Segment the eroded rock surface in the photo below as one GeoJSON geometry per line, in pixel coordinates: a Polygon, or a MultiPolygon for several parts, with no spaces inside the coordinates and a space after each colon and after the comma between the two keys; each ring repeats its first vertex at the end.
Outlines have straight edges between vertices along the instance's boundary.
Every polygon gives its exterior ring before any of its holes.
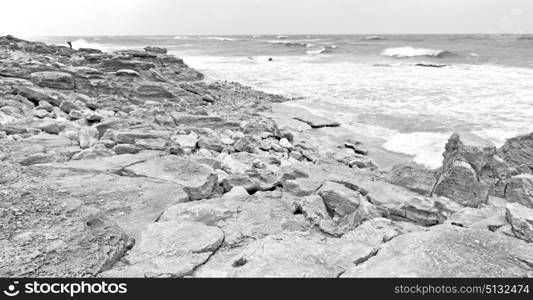
{"type": "Polygon", "coordinates": [[[93,49],[73,50],[67,47],[32,43],[9,36],[0,38],[0,258],[0,275],[6,277],[325,277],[354,276],[531,276],[531,214],[532,200],[530,134],[509,140],[500,150],[478,138],[460,133],[452,136],[444,152],[444,166],[435,172],[412,164],[401,164],[388,173],[377,168],[383,162],[392,167],[399,156],[385,156],[385,151],[334,122],[282,103],[289,100],[234,83],[203,80],[204,76],[160,47],[106,53],[93,49]]]}

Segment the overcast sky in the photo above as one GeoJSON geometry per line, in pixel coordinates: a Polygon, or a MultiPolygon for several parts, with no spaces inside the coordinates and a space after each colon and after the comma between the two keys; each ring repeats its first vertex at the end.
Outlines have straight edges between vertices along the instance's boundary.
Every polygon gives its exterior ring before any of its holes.
{"type": "Polygon", "coordinates": [[[410,33],[533,33],[533,0],[0,0],[0,34],[11,34],[24,37],[47,35],[176,35],[267,34],[304,34],[410,33]]]}

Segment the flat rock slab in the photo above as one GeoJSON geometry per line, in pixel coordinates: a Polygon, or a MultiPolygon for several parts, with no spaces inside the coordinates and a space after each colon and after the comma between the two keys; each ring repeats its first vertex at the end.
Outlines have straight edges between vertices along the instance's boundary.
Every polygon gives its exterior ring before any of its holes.
{"type": "Polygon", "coordinates": [[[494,231],[503,226],[507,225],[508,223],[506,219],[506,212],[505,208],[492,206],[487,206],[477,209],[467,207],[462,209],[453,214],[447,223],[453,223],[453,224],[469,228],[487,229],[488,230],[494,231]]]}
{"type": "Polygon", "coordinates": [[[60,89],[72,89],[75,87],[75,83],[74,79],[72,75],[68,73],[52,71],[45,71],[43,72],[35,72],[30,75],[30,80],[37,85],[43,87],[53,88],[60,89]]]}
{"type": "Polygon", "coordinates": [[[342,277],[527,277],[532,275],[533,253],[533,246],[520,240],[486,230],[469,229],[448,225],[438,225],[427,231],[404,234],[383,245],[376,256],[363,263],[348,270],[342,277]]]}
{"type": "Polygon", "coordinates": [[[189,159],[173,156],[167,156],[153,159],[126,167],[124,172],[133,176],[141,176],[155,178],[175,183],[183,186],[184,190],[189,196],[191,200],[196,200],[208,198],[213,194],[217,182],[218,176],[214,170],[206,165],[197,163],[189,159]]]}
{"type": "Polygon", "coordinates": [[[149,159],[163,155],[161,152],[153,151],[144,151],[137,154],[126,154],[107,157],[102,157],[94,159],[75,160],[62,163],[53,163],[37,165],[39,166],[48,168],[49,167],[59,169],[67,169],[85,172],[91,172],[100,173],[107,172],[112,173],[119,172],[125,167],[143,162],[149,159]]]}
{"type": "Polygon", "coordinates": [[[205,224],[190,222],[172,221],[154,223],[146,230],[142,234],[139,243],[130,251],[126,257],[129,263],[128,265],[111,270],[102,274],[101,277],[135,277],[139,278],[148,277],[181,277],[189,275],[193,272],[196,267],[206,262],[209,258],[220,246],[224,239],[224,233],[216,227],[204,225],[205,224]]]}
{"type": "Polygon", "coordinates": [[[195,272],[194,277],[250,277],[255,278],[274,277],[279,278],[294,277],[298,278],[313,277],[336,277],[358,261],[374,254],[375,248],[357,242],[339,239],[329,238],[315,233],[291,232],[271,235],[250,244],[239,251],[232,251],[228,253],[222,253],[218,259],[214,258],[195,272]]]}
{"type": "Polygon", "coordinates": [[[200,222],[204,224],[221,228],[224,232],[226,237],[224,242],[224,246],[233,247],[272,234],[276,234],[286,231],[306,231],[310,225],[301,217],[293,214],[294,210],[291,200],[278,197],[271,192],[259,192],[249,197],[243,187],[236,187],[230,192],[219,198],[177,204],[164,212],[160,219],[162,221],[200,222]]]}
{"type": "MultiPolygon", "coordinates": [[[[125,232],[111,219],[95,206],[84,205],[82,200],[63,192],[59,185],[39,177],[34,177],[19,169],[16,178],[4,177],[0,189],[1,200],[0,205],[0,255],[2,259],[0,265],[0,276],[5,277],[93,277],[111,267],[125,252],[129,243],[129,239],[125,232]]],[[[12,175],[10,166],[2,166],[2,171],[12,175]]]]}
{"type": "Polygon", "coordinates": [[[59,173],[53,174],[53,170],[48,170],[48,180],[58,185],[58,192],[55,197],[64,199],[67,194],[69,199],[76,199],[85,206],[96,207],[104,214],[112,219],[127,233],[130,238],[137,239],[142,231],[149,225],[157,220],[162,213],[169,207],[188,200],[188,196],[179,185],[154,179],[125,177],[112,174],[91,174],[59,173]]]}

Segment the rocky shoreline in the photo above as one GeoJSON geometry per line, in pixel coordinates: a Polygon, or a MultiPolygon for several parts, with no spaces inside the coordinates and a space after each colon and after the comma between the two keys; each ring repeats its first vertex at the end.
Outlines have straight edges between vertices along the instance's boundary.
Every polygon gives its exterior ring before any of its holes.
{"type": "Polygon", "coordinates": [[[443,167],[435,172],[390,155],[341,129],[338,123],[282,106],[288,99],[229,82],[204,82],[202,74],[159,47],[103,53],[94,49],[72,50],[66,47],[30,42],[8,36],[0,38],[0,275],[4,277],[506,277],[533,277],[533,134],[512,138],[501,149],[470,134],[453,134],[444,150],[443,167]],[[397,163],[390,172],[380,167],[397,163]]]}

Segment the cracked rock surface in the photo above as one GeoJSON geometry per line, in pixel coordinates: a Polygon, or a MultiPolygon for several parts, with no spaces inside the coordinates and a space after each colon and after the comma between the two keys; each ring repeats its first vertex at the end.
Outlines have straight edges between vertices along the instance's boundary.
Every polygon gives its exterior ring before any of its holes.
{"type": "Polygon", "coordinates": [[[161,47],[105,53],[92,49],[72,50],[66,47],[35,43],[8,36],[0,38],[0,237],[0,277],[432,277],[533,277],[532,210],[533,138],[532,134],[512,138],[499,149],[476,136],[454,133],[443,151],[443,167],[434,171],[402,160],[396,155],[360,140],[337,123],[282,103],[290,100],[234,83],[210,80],[161,47]],[[397,161],[391,172],[380,165],[397,161]]]}

